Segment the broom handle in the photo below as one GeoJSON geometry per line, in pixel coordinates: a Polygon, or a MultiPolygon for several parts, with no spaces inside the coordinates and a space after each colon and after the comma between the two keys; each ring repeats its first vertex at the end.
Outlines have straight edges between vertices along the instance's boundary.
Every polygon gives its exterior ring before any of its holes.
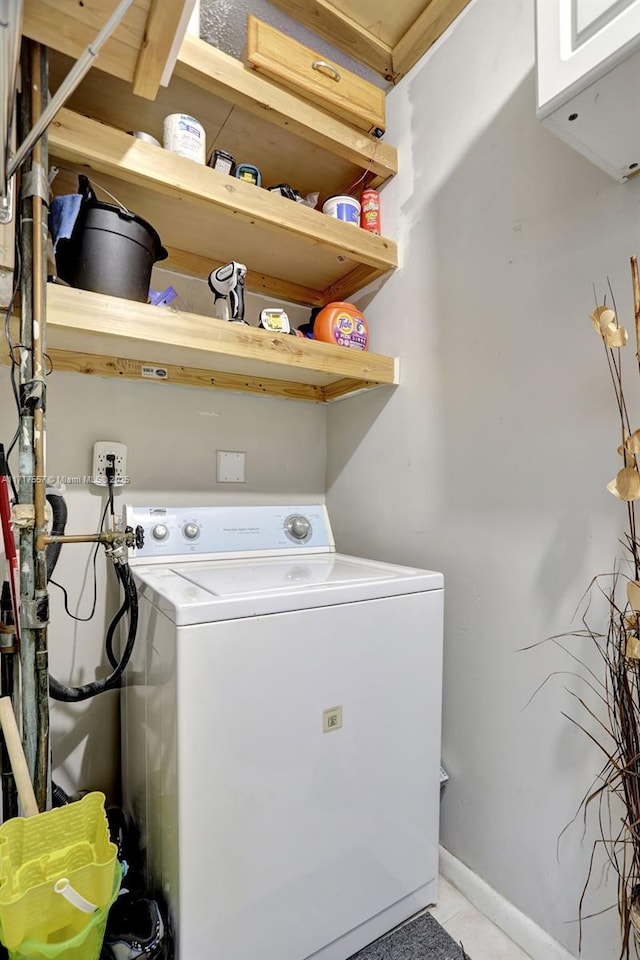
{"type": "Polygon", "coordinates": [[[27,765],[10,697],[1,697],[0,702],[0,721],[9,757],[24,818],[37,815],[39,811],[27,765]]]}

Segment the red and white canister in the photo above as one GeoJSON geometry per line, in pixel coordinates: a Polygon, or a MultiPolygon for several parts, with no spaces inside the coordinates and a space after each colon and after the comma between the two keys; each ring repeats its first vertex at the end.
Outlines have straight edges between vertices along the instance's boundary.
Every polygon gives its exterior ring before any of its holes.
{"type": "Polygon", "coordinates": [[[381,231],[380,218],[380,198],[378,192],[372,189],[367,189],[362,193],[361,200],[361,211],[360,224],[363,229],[375,234],[380,235],[381,231]]]}

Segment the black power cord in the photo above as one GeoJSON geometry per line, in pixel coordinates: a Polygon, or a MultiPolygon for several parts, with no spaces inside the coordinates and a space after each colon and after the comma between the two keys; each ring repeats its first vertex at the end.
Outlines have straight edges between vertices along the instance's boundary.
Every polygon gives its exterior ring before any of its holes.
{"type": "Polygon", "coordinates": [[[107,465],[105,472],[107,482],[110,512],[110,516],[113,518],[115,516],[114,507],[113,490],[115,482],[115,454],[111,453],[106,454],[107,465]]]}
{"type": "MultiPolygon", "coordinates": [[[[96,543],[92,556],[93,584],[93,595],[90,616],[84,617],[74,615],[69,608],[69,597],[66,588],[61,584],[50,577],[48,582],[52,584],[62,591],[64,599],[64,608],[67,615],[71,618],[79,622],[88,622],[93,619],[96,610],[97,600],[97,571],[96,569],[97,557],[100,544],[96,543]]],[[[106,502],[99,525],[98,532],[103,531],[105,517],[110,503],[106,502]]]]}
{"type": "MultiPolygon", "coordinates": [[[[91,682],[79,687],[73,687],[62,683],[50,675],[49,680],[49,691],[52,699],[65,702],[79,702],[93,697],[109,690],[119,689],[122,685],[122,677],[132,655],[137,632],[138,614],[138,599],[136,586],[128,564],[116,561],[115,566],[116,574],[124,592],[124,601],[109,626],[105,642],[107,655],[113,671],[107,678],[91,682]],[[113,638],[117,627],[124,614],[128,614],[129,622],[126,644],[119,662],[113,652],[113,638]]],[[[102,529],[107,509],[110,509],[111,518],[115,517],[113,495],[113,490],[115,479],[115,454],[107,454],[107,466],[105,470],[108,488],[108,500],[103,513],[100,528],[102,529]]]]}
{"type": "MultiPolygon", "coordinates": [[[[96,543],[92,557],[93,581],[93,596],[90,615],[86,617],[82,617],[72,614],[69,608],[69,599],[67,589],[49,575],[49,582],[62,591],[64,599],[64,607],[67,615],[78,622],[89,622],[95,615],[97,600],[97,577],[96,566],[99,544],[96,543]]],[[[115,514],[113,494],[113,489],[115,481],[115,456],[112,452],[106,455],[107,465],[105,472],[108,489],[108,499],[101,517],[99,528],[99,532],[103,530],[105,519],[108,509],[112,518],[115,514]]],[[[112,649],[112,638],[115,627],[126,611],[124,603],[111,625],[107,637],[107,653],[112,649]]],[[[110,654],[109,658],[113,666],[115,666],[110,654]]]]}

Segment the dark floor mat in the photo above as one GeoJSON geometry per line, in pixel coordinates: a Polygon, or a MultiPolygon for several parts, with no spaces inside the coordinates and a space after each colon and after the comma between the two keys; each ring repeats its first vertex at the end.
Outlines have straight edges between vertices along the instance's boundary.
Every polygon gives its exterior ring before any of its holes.
{"type": "Polygon", "coordinates": [[[460,945],[453,940],[450,936],[429,913],[424,913],[394,931],[390,934],[374,942],[350,958],[350,960],[471,960],[460,945]]]}

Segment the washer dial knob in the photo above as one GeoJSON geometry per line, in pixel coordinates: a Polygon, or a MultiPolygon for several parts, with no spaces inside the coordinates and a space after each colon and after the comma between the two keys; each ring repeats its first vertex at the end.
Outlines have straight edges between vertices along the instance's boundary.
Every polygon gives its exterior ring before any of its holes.
{"type": "Polygon", "coordinates": [[[311,531],[311,525],[308,519],[301,515],[293,515],[287,522],[286,529],[290,536],[296,540],[302,541],[308,537],[311,531]]]}
{"type": "Polygon", "coordinates": [[[200,527],[195,522],[191,522],[186,524],[183,528],[183,535],[188,539],[193,540],[197,538],[200,532],[200,527]]]}
{"type": "Polygon", "coordinates": [[[152,530],[152,535],[155,540],[159,541],[163,541],[167,539],[169,534],[169,528],[164,524],[156,524],[152,530]]]}

